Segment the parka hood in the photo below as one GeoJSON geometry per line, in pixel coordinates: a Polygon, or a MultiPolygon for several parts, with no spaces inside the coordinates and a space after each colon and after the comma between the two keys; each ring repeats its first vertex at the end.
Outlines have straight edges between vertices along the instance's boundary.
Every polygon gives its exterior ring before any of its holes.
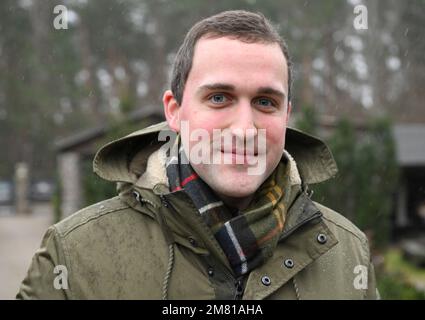
{"type": "MultiPolygon", "coordinates": [[[[109,181],[120,182],[134,184],[145,171],[149,156],[159,148],[166,141],[159,141],[158,137],[159,131],[171,131],[166,122],[162,122],[134,132],[126,136],[111,142],[102,147],[96,154],[93,163],[93,169],[96,174],[102,178],[109,181]],[[136,157],[138,166],[131,165],[136,157]]],[[[286,133],[286,139],[285,148],[289,154],[293,157],[297,165],[299,173],[304,183],[309,184],[313,184],[323,182],[336,175],[337,171],[337,165],[329,149],[323,141],[318,138],[312,136],[293,128],[288,127],[286,133]]]]}

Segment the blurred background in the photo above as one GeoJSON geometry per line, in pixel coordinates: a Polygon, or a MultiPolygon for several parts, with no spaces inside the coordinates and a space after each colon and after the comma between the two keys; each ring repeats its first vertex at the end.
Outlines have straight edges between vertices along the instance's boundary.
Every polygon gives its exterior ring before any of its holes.
{"type": "Polygon", "coordinates": [[[225,0],[209,1],[187,0],[1,0],[0,8],[0,299],[13,299],[47,227],[86,205],[115,195],[115,186],[102,181],[91,172],[91,161],[96,150],[106,142],[163,119],[161,98],[163,91],[169,87],[170,68],[175,54],[187,30],[198,20],[223,10],[242,9],[261,12],[271,19],[287,42],[293,58],[295,71],[292,125],[322,138],[330,145],[339,166],[339,174],[333,181],[314,188],[313,200],[322,202],[345,215],[366,233],[370,241],[381,295],[385,299],[425,299],[425,293],[425,36],[425,0],[377,0],[373,1],[345,0],[298,1],[292,0],[225,0]]]}

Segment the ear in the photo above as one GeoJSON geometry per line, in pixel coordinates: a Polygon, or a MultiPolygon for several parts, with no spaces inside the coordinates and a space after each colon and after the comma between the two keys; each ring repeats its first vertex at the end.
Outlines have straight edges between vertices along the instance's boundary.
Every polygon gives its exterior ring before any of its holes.
{"type": "Polygon", "coordinates": [[[178,132],[180,131],[180,107],[173,94],[171,90],[166,90],[164,93],[162,101],[163,99],[164,115],[165,113],[166,120],[169,126],[173,131],[178,132]]]}
{"type": "Polygon", "coordinates": [[[292,105],[290,100],[287,105],[286,123],[287,126],[288,124],[291,113],[292,109],[292,105]]]}

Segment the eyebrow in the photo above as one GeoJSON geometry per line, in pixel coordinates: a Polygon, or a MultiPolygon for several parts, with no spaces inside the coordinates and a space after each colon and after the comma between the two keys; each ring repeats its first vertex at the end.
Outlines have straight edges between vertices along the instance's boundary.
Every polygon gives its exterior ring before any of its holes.
{"type": "Polygon", "coordinates": [[[279,90],[275,89],[271,87],[261,87],[257,90],[257,94],[268,94],[275,95],[279,97],[283,100],[285,99],[285,93],[279,90]]]}
{"type": "MultiPolygon", "coordinates": [[[[214,90],[235,91],[235,86],[231,85],[232,84],[220,83],[214,83],[212,84],[206,84],[199,87],[197,91],[198,93],[202,93],[203,91],[214,90]]],[[[283,101],[285,98],[285,93],[279,90],[266,86],[267,87],[262,87],[258,88],[257,93],[258,94],[269,94],[274,95],[280,97],[283,101]]]]}
{"type": "Polygon", "coordinates": [[[197,91],[200,92],[210,90],[220,90],[231,91],[235,91],[235,87],[233,85],[222,83],[215,83],[211,84],[206,84],[199,87],[197,91]]]}

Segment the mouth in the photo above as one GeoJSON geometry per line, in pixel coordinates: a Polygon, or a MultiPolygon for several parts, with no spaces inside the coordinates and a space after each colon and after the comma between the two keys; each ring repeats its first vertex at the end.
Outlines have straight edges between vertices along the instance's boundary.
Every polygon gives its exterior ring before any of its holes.
{"type": "Polygon", "coordinates": [[[220,151],[222,155],[222,164],[240,165],[244,166],[248,166],[255,165],[258,161],[258,152],[252,152],[244,150],[227,150],[221,149],[220,151]]]}
{"type": "Polygon", "coordinates": [[[230,150],[223,148],[221,148],[220,151],[224,154],[229,154],[243,156],[257,157],[258,155],[258,150],[254,150],[240,149],[233,148],[230,150]]]}

